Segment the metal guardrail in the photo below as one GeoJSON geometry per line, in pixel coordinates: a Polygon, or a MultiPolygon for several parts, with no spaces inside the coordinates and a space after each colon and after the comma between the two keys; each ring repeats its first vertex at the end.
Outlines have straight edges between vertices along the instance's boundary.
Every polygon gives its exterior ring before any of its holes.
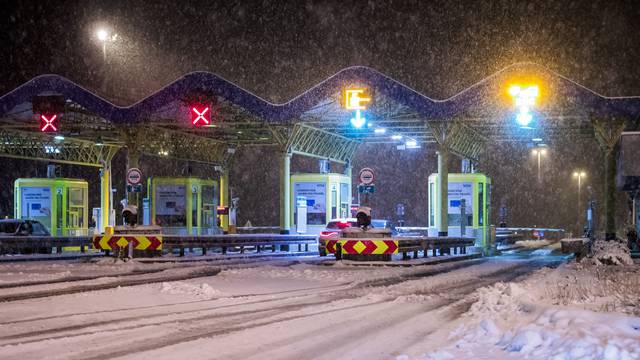
{"type": "Polygon", "coordinates": [[[424,257],[427,257],[427,251],[432,250],[433,256],[437,256],[438,252],[442,254],[446,253],[450,254],[452,250],[454,254],[457,254],[459,249],[461,254],[466,254],[466,247],[475,245],[475,238],[465,237],[405,237],[397,238],[398,242],[399,252],[403,254],[403,259],[408,259],[408,253],[413,253],[413,258],[418,258],[418,251],[424,251],[424,257]]]}
{"type": "MultiPolygon", "coordinates": [[[[398,253],[402,254],[403,259],[408,259],[410,253],[413,253],[413,258],[418,258],[419,252],[422,251],[424,257],[428,257],[428,251],[431,250],[433,256],[455,253],[466,254],[466,248],[475,245],[475,238],[467,237],[438,237],[416,236],[398,236],[400,237],[382,238],[371,238],[371,240],[390,240],[397,241],[398,245],[398,253]]],[[[321,240],[319,244],[319,250],[321,254],[327,254],[326,245],[328,241],[334,241],[338,239],[329,239],[325,240],[321,240]]],[[[360,240],[358,238],[341,238],[339,240],[360,240]]],[[[361,240],[366,240],[363,237],[361,240]]]]}
{"type": "MultiPolygon", "coordinates": [[[[170,251],[176,248],[184,255],[184,248],[202,248],[204,255],[208,249],[221,248],[224,254],[230,248],[239,248],[242,253],[246,247],[254,247],[258,252],[269,246],[272,251],[287,245],[298,245],[301,250],[303,245],[307,252],[310,244],[317,244],[317,237],[313,235],[291,235],[269,234],[233,234],[223,235],[202,235],[198,236],[186,235],[163,235],[163,247],[170,251]]],[[[60,252],[65,248],[70,247],[79,248],[82,253],[93,246],[92,237],[86,236],[61,237],[57,236],[0,236],[0,254],[14,251],[49,252],[55,248],[60,252]]]]}
{"type": "Polygon", "coordinates": [[[92,246],[92,238],[88,236],[0,236],[0,254],[12,251],[25,251],[30,250],[35,252],[50,251],[56,247],[60,253],[63,247],[79,247],[80,251],[84,252],[92,246]]]}
{"type": "Polygon", "coordinates": [[[180,250],[180,256],[184,256],[184,248],[192,248],[201,249],[204,256],[208,249],[217,248],[221,248],[224,255],[229,248],[238,248],[242,254],[248,246],[256,249],[256,252],[261,252],[268,246],[272,252],[290,245],[297,245],[300,252],[304,244],[304,251],[309,251],[309,245],[313,245],[317,244],[317,236],[313,235],[291,235],[269,234],[229,234],[225,235],[178,236],[170,235],[163,236],[163,248],[171,251],[176,248],[180,250]]]}

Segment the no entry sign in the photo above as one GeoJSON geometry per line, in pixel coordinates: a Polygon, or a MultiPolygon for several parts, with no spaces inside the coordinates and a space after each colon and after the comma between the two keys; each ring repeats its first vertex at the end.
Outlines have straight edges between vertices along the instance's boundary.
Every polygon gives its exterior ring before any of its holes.
{"type": "Polygon", "coordinates": [[[140,169],[136,168],[132,168],[127,171],[126,180],[127,178],[127,184],[132,185],[137,185],[141,183],[142,181],[142,173],[140,169]]]}
{"type": "Polygon", "coordinates": [[[359,177],[361,184],[368,185],[372,184],[374,181],[374,173],[373,169],[366,167],[361,169],[359,173],[359,177]]]}

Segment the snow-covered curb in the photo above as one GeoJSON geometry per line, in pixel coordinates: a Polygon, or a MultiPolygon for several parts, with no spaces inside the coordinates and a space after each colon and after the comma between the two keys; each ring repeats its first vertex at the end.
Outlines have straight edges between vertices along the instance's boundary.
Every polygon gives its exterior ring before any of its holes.
{"type": "MultiPolygon", "coordinates": [[[[640,359],[640,311],[640,269],[636,266],[622,266],[606,267],[587,263],[577,264],[566,264],[556,269],[541,269],[520,283],[500,283],[477,290],[473,296],[475,301],[463,316],[455,330],[450,333],[446,342],[450,345],[421,355],[417,359],[501,358],[556,359],[640,359]]],[[[604,249],[603,253],[618,254],[611,246],[604,249]]],[[[410,359],[405,355],[397,359],[410,359]]]]}

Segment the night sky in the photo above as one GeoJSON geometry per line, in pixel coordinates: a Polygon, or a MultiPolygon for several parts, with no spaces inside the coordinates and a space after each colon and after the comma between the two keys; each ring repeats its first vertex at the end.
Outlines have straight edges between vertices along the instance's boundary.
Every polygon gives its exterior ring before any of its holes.
{"type": "Polygon", "coordinates": [[[97,88],[96,82],[101,81],[102,52],[94,37],[95,29],[104,24],[120,35],[119,41],[108,49],[110,81],[132,91],[121,102],[132,102],[189,71],[206,70],[216,73],[271,101],[286,101],[343,68],[352,65],[370,66],[434,98],[446,98],[514,62],[532,61],[546,66],[606,95],[640,95],[638,77],[640,4],[634,1],[505,1],[488,1],[263,1],[23,1],[6,3],[2,23],[3,45],[1,94],[34,76],[45,73],[61,74],[89,88],[97,88]]]}
{"type": "MultiPolygon", "coordinates": [[[[0,76],[0,95],[35,76],[47,73],[58,73],[123,105],[131,104],[184,74],[196,70],[212,71],[270,101],[285,102],[348,65],[368,65],[431,97],[445,99],[501,69],[517,62],[529,61],[539,63],[602,94],[611,96],[640,95],[639,71],[640,47],[640,3],[632,1],[502,1],[291,1],[254,2],[248,1],[36,1],[2,2],[0,76]],[[107,50],[107,67],[103,63],[102,50],[94,36],[97,28],[105,25],[120,36],[107,50]]],[[[589,170],[596,199],[600,190],[601,163],[594,144],[577,144],[569,142],[552,143],[555,160],[543,166],[547,185],[530,186],[535,171],[526,148],[506,146],[496,148],[480,167],[494,178],[494,220],[497,206],[506,204],[513,209],[512,221],[520,225],[567,226],[576,220],[570,172],[575,165],[589,170]],[[556,200],[568,205],[558,208],[556,200]]],[[[424,177],[435,170],[434,148],[427,147],[413,154],[390,152],[386,163],[365,150],[358,151],[354,167],[377,165],[390,185],[407,173],[424,177]]],[[[409,202],[409,216],[416,225],[426,212],[426,198],[414,187],[410,179],[392,188],[393,198],[377,204],[385,217],[392,217],[395,201],[409,202]]],[[[277,196],[263,204],[246,204],[240,222],[251,219],[254,224],[271,225],[277,221],[277,196]],[[256,218],[265,213],[262,224],[256,218]]],[[[242,170],[251,169],[256,156],[249,151],[240,154],[231,185],[246,199],[257,191],[242,170]]],[[[8,212],[11,201],[10,187],[3,186],[1,212],[8,212]]],[[[266,178],[264,188],[277,194],[277,171],[266,178]]],[[[317,170],[313,162],[293,162],[298,169],[317,170]]],[[[260,163],[266,173],[278,163],[275,158],[260,163]]],[[[21,175],[5,173],[3,183],[21,175]]],[[[80,177],[76,168],[67,173],[80,177]]],[[[621,197],[621,214],[626,205],[621,197]]],[[[30,168],[30,174],[44,173],[30,168]]]]}

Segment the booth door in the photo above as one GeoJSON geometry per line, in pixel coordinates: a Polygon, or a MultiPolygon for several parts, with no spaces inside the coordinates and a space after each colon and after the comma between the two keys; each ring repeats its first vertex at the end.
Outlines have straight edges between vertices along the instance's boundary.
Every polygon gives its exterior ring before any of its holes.
{"type": "Polygon", "coordinates": [[[201,188],[201,222],[199,225],[203,230],[201,231],[208,233],[212,233],[215,228],[217,224],[216,219],[216,210],[217,206],[216,189],[214,186],[208,185],[203,185],[201,188]]]}

